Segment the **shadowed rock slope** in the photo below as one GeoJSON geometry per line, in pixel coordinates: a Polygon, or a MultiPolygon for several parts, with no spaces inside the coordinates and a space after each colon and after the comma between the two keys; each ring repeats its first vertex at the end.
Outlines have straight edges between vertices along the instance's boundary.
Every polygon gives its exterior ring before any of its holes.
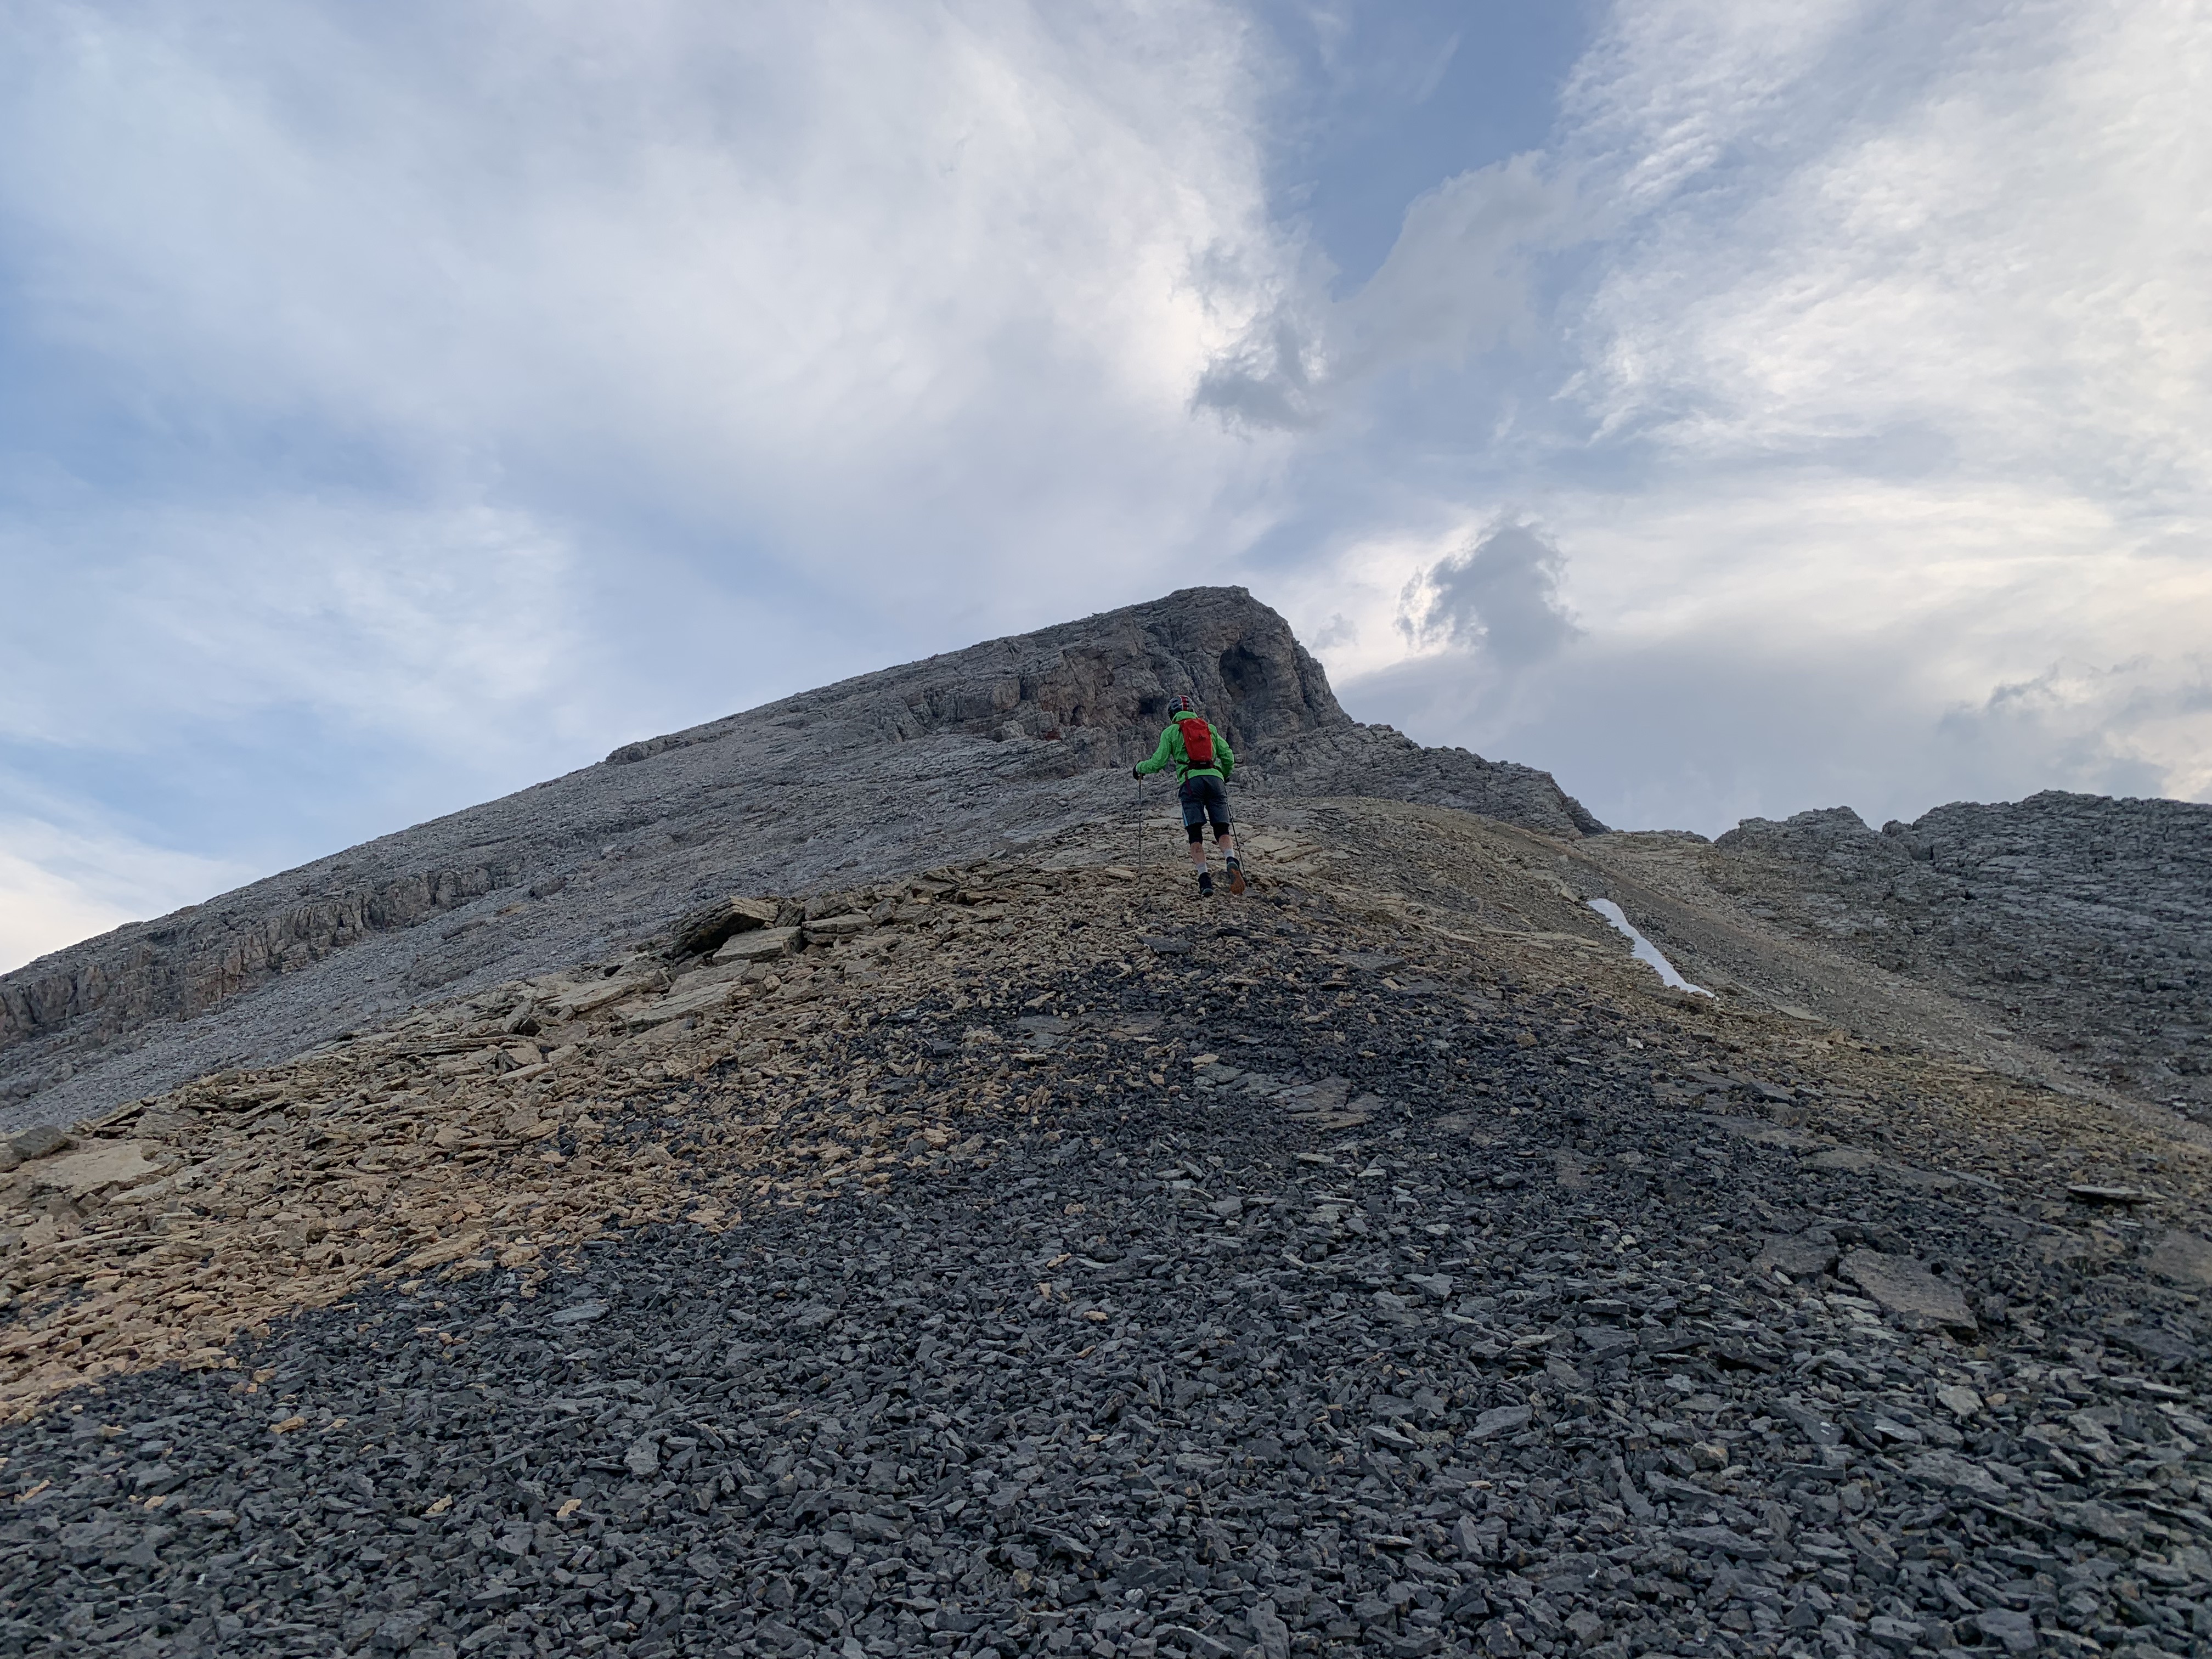
{"type": "Polygon", "coordinates": [[[1391,729],[1352,722],[1282,617],[1241,589],[1189,589],[1157,601],[860,677],[682,732],[618,748],[603,763],[353,848],[158,920],[123,927],[0,977],[0,1124],[70,1120],[202,1071],[277,1057],[421,1000],[607,951],[695,901],[732,890],[787,892],[1037,842],[1072,823],[1129,810],[1132,786],[1120,770],[1151,748],[1173,694],[1190,692],[1232,740],[1246,793],[1358,793],[1460,807],[1571,838],[1604,829],[1541,772],[1451,750],[1425,750],[1391,729]]]}
{"type": "Polygon", "coordinates": [[[1781,823],[1753,818],[1719,839],[1705,862],[1716,887],[1760,916],[1880,968],[1972,1002],[2013,1032],[2087,1074],[2136,1094],[2212,1118],[2212,805],[2045,792],[2014,804],[1953,804],[1875,833],[1847,808],[1802,813],[1781,823]]]}

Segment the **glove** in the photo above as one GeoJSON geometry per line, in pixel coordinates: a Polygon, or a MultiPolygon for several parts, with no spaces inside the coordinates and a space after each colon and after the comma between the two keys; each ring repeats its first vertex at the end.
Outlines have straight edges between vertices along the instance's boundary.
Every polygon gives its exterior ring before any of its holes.
{"type": "Polygon", "coordinates": [[[1132,776],[1140,781],[1144,775],[1140,769],[1133,768],[1132,776]]]}

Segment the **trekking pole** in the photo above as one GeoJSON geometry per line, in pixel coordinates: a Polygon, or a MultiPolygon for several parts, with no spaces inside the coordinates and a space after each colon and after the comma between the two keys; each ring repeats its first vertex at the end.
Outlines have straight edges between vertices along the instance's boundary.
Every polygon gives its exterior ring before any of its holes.
{"type": "Polygon", "coordinates": [[[1140,869],[1143,864],[1142,846],[1143,824],[1142,820],[1143,811],[1142,798],[1143,786],[1141,774],[1134,776],[1136,796],[1135,842],[1135,861],[1140,869]]]}

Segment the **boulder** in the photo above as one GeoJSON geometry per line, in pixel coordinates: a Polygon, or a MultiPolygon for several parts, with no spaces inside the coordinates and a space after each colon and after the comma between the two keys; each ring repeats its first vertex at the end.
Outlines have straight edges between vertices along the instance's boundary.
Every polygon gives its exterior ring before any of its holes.
{"type": "Polygon", "coordinates": [[[1778,1267],[1793,1279],[1815,1276],[1832,1270],[1838,1259],[1838,1249],[1833,1238],[1823,1231],[1808,1231],[1794,1235],[1769,1237],[1753,1265],[1762,1273],[1778,1267]]]}
{"type": "Polygon", "coordinates": [[[726,1006],[739,988],[728,979],[717,979],[695,984],[688,983],[660,998],[625,1005],[617,1011],[627,1027],[634,1030],[654,1026],[696,1014],[708,1012],[726,1006]]]}
{"type": "Polygon", "coordinates": [[[22,1130],[10,1138],[7,1143],[17,1160],[26,1162],[48,1157],[71,1145],[70,1137],[60,1128],[50,1124],[37,1124],[22,1130]]]}
{"type": "Polygon", "coordinates": [[[735,934],[772,927],[777,920],[780,904],[775,900],[730,895],[686,914],[674,925],[672,955],[700,955],[714,951],[735,934]]]}

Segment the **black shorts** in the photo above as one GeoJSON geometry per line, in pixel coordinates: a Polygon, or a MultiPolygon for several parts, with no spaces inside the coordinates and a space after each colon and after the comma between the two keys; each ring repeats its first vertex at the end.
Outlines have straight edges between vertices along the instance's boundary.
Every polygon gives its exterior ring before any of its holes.
{"type": "Polygon", "coordinates": [[[1210,775],[1194,775],[1182,781],[1179,792],[1185,829],[1195,829],[1210,820],[1218,832],[1228,829],[1231,823],[1225,784],[1220,778],[1210,775]]]}

